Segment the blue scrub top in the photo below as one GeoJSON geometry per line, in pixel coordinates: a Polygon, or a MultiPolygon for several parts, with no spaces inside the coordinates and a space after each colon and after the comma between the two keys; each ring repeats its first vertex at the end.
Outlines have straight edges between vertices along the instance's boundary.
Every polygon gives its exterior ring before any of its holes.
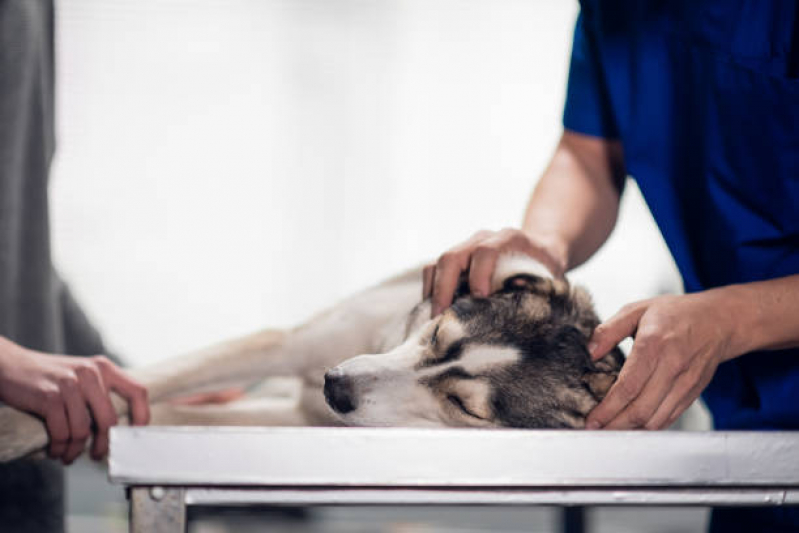
{"type": "MultiPolygon", "coordinates": [[[[797,0],[697,0],[685,1],[585,0],[576,24],[564,116],[566,130],[622,141],[627,171],[636,179],[683,277],[688,292],[737,283],[765,280],[799,273],[799,9],[797,0]]],[[[749,354],[721,365],[704,395],[717,429],[799,429],[799,349],[749,354]]]]}

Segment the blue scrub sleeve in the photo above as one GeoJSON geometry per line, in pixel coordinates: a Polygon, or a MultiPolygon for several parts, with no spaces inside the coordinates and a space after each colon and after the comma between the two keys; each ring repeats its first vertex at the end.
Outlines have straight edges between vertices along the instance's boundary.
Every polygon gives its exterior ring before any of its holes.
{"type": "Polygon", "coordinates": [[[603,74],[602,66],[594,43],[595,39],[582,13],[578,17],[575,27],[563,121],[564,127],[568,130],[592,136],[606,138],[618,138],[619,134],[603,74]]]}

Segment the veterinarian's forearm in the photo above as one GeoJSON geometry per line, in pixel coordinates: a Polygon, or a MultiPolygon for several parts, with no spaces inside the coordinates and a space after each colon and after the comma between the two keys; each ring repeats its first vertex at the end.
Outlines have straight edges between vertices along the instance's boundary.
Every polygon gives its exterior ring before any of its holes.
{"type": "Polygon", "coordinates": [[[621,146],[618,141],[610,141],[565,131],[547,168],[536,186],[527,208],[522,229],[540,242],[544,243],[568,270],[586,261],[607,239],[615,224],[625,175],[621,146]]]}
{"type": "Polygon", "coordinates": [[[733,357],[757,350],[785,349],[799,346],[799,274],[766,281],[727,286],[713,290],[723,291],[729,302],[728,311],[736,316],[736,327],[731,340],[733,344],[731,352],[733,357]]]}

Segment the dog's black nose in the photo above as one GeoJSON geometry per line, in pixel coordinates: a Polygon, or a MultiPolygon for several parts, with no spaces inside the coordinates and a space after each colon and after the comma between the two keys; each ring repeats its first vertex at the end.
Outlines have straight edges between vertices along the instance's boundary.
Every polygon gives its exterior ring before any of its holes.
{"type": "Polygon", "coordinates": [[[324,394],[327,402],[333,410],[341,414],[345,414],[354,410],[356,406],[353,397],[353,388],[351,379],[339,368],[333,368],[325,374],[324,394]]]}

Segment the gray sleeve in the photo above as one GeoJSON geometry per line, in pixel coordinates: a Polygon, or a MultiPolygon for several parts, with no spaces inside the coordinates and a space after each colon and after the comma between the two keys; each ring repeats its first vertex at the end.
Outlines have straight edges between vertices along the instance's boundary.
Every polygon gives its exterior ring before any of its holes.
{"type": "Polygon", "coordinates": [[[66,282],[60,281],[59,302],[61,308],[62,324],[64,337],[65,353],[71,355],[85,356],[100,355],[105,355],[117,364],[122,365],[120,358],[108,351],[99,332],[91,323],[72,293],[66,282]]]}

